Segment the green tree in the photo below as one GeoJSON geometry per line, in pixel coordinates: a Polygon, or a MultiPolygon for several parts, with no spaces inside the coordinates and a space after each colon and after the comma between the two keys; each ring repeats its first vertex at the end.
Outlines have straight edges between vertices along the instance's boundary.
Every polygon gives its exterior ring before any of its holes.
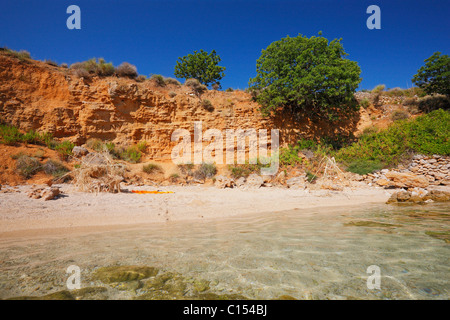
{"type": "Polygon", "coordinates": [[[261,110],[263,114],[267,115],[273,112],[277,113],[284,109],[290,111],[295,115],[304,114],[314,118],[326,118],[330,120],[335,120],[358,109],[353,94],[361,81],[360,75],[361,71],[356,62],[343,58],[346,54],[340,41],[336,39],[330,42],[326,38],[313,36],[309,38],[299,35],[293,38],[288,36],[269,45],[262,53],[257,62],[257,76],[249,81],[249,88],[262,106],[261,110]]]}
{"type": "Polygon", "coordinates": [[[424,59],[425,65],[419,69],[417,74],[413,76],[412,82],[417,86],[421,88],[428,94],[437,93],[446,95],[450,95],[450,57],[447,55],[443,55],[439,52],[435,52],[432,56],[425,60],[424,59]]]}
{"type": "Polygon", "coordinates": [[[213,50],[209,53],[201,49],[200,52],[194,51],[194,53],[183,57],[179,57],[175,69],[175,77],[187,79],[192,78],[196,79],[203,84],[208,85],[216,83],[220,85],[219,81],[224,77],[224,71],[226,68],[218,65],[221,60],[221,58],[217,55],[215,50],[213,50]]]}

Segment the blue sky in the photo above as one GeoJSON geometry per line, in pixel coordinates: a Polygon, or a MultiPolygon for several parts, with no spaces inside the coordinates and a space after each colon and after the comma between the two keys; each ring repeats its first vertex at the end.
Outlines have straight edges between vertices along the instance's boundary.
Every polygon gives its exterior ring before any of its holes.
{"type": "Polygon", "coordinates": [[[369,89],[382,83],[389,87],[411,87],[411,79],[426,58],[438,50],[449,55],[450,39],[450,2],[446,0],[419,1],[415,0],[404,1],[396,0],[383,1],[373,0],[293,0],[287,1],[265,0],[250,1],[244,0],[87,0],[42,0],[38,1],[0,0],[0,45],[17,50],[24,49],[29,51],[33,58],[41,60],[48,59],[69,64],[95,57],[103,57],[117,65],[124,61],[137,65],[139,74],[159,74],[172,77],[177,58],[201,49],[208,51],[215,49],[222,59],[221,65],[227,68],[222,83],[223,88],[246,88],[250,77],[255,77],[256,61],[265,47],[287,35],[295,36],[300,33],[309,37],[321,31],[327,39],[341,38],[349,59],[357,61],[362,70],[361,89],[369,89]],[[66,10],[71,3],[81,7],[81,30],[68,30],[66,26],[67,15],[66,10]],[[374,4],[381,8],[381,30],[370,30],[366,27],[367,7],[374,4]]]}

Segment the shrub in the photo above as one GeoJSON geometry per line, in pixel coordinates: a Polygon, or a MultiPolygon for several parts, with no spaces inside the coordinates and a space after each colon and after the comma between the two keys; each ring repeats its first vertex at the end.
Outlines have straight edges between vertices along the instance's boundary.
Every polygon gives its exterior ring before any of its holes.
{"type": "Polygon", "coordinates": [[[163,87],[167,84],[166,83],[163,76],[161,75],[155,74],[150,77],[150,80],[153,80],[158,86],[163,87]]]}
{"type": "Polygon", "coordinates": [[[178,94],[173,91],[172,91],[170,92],[169,93],[169,97],[173,98],[178,94]]]}
{"type": "Polygon", "coordinates": [[[147,148],[147,143],[144,139],[143,141],[141,141],[136,145],[137,149],[141,152],[145,152],[147,148]]]}
{"type": "Polygon", "coordinates": [[[62,159],[66,160],[71,154],[72,156],[72,151],[75,145],[71,142],[66,140],[56,145],[56,147],[54,148],[59,154],[62,158],[62,159]]]}
{"type": "Polygon", "coordinates": [[[40,170],[41,170],[42,167],[40,163],[36,158],[28,156],[29,155],[22,155],[17,159],[16,164],[16,168],[19,174],[25,178],[29,178],[40,170]]]}
{"type": "Polygon", "coordinates": [[[45,60],[44,62],[49,65],[53,66],[58,67],[58,63],[54,62],[56,61],[49,60],[45,60]]]}
{"type": "Polygon", "coordinates": [[[381,85],[377,85],[374,89],[373,88],[371,92],[374,93],[381,93],[385,90],[386,86],[383,84],[379,84],[381,85]]]}
{"type": "Polygon", "coordinates": [[[86,146],[89,148],[94,150],[98,152],[101,152],[105,150],[103,142],[100,140],[95,138],[91,138],[86,141],[86,146]]]}
{"type": "Polygon", "coordinates": [[[401,120],[409,118],[409,115],[407,111],[402,110],[398,109],[400,110],[396,110],[392,113],[391,118],[394,121],[401,120]]]}
{"type": "Polygon", "coordinates": [[[281,165],[293,166],[302,163],[302,159],[298,155],[301,150],[299,145],[290,145],[286,148],[282,148],[280,149],[279,160],[281,165]]]}
{"type": "Polygon", "coordinates": [[[112,63],[108,63],[102,58],[97,59],[93,58],[83,62],[77,62],[71,65],[70,68],[75,75],[81,77],[88,77],[92,75],[103,76],[109,76],[113,75],[115,71],[114,67],[112,63]]]}
{"type": "Polygon", "coordinates": [[[124,62],[118,66],[115,70],[117,76],[122,77],[127,77],[133,79],[137,77],[138,76],[137,67],[127,62],[124,62]]]}
{"type": "Polygon", "coordinates": [[[197,79],[190,78],[185,81],[184,85],[190,87],[195,93],[195,94],[199,96],[200,95],[205,91],[207,90],[207,88],[206,86],[201,84],[197,79]]]}
{"type": "Polygon", "coordinates": [[[68,64],[66,63],[61,63],[60,67],[64,68],[68,68],[68,64]]]}
{"type": "Polygon", "coordinates": [[[365,175],[381,169],[384,167],[383,163],[382,163],[378,161],[364,160],[359,160],[357,161],[351,162],[347,168],[347,171],[355,173],[362,175],[365,175]]]}
{"type": "Polygon", "coordinates": [[[433,154],[450,155],[450,113],[440,109],[411,120],[402,120],[394,122],[388,129],[375,133],[361,136],[359,140],[351,145],[341,149],[336,154],[336,159],[348,164],[352,163],[357,159],[361,161],[373,161],[387,165],[397,164],[405,154],[411,151],[423,154],[433,154]]]}
{"type": "Polygon", "coordinates": [[[164,79],[164,81],[166,85],[170,85],[181,86],[181,84],[178,80],[173,78],[168,77],[164,79]]]}
{"type": "Polygon", "coordinates": [[[262,53],[256,64],[256,77],[250,80],[249,87],[250,91],[255,93],[256,101],[260,102],[263,115],[277,114],[287,111],[296,116],[306,115],[310,117],[334,120],[354,114],[358,107],[353,95],[361,80],[360,75],[361,71],[357,63],[344,58],[346,54],[340,40],[336,39],[330,42],[325,37],[314,37],[308,38],[299,34],[296,38],[286,37],[269,45],[262,53]]]}
{"type": "Polygon", "coordinates": [[[224,76],[224,71],[226,68],[218,65],[221,59],[217,54],[215,50],[213,50],[209,53],[201,49],[200,52],[194,51],[194,53],[183,57],[179,57],[175,67],[175,71],[174,73],[177,78],[185,78],[183,79],[195,78],[201,83],[207,86],[213,83],[218,83],[224,76]]]}
{"type": "Polygon", "coordinates": [[[193,172],[192,171],[194,168],[194,164],[190,163],[185,163],[187,164],[180,164],[177,166],[181,173],[188,176],[192,176],[193,172]]]}
{"type": "Polygon", "coordinates": [[[232,92],[235,90],[232,88],[228,88],[224,91],[228,92],[232,92]]]}
{"type": "Polygon", "coordinates": [[[309,171],[306,171],[306,177],[308,182],[310,183],[314,183],[317,179],[318,177],[314,174],[309,171]]]}
{"type": "Polygon", "coordinates": [[[28,131],[30,132],[25,133],[22,137],[22,141],[26,143],[33,144],[38,144],[41,140],[41,135],[35,131],[33,130],[28,131]]]}
{"type": "Polygon", "coordinates": [[[204,99],[203,101],[202,99],[201,105],[204,109],[210,112],[214,111],[214,106],[212,104],[210,100],[204,99]]]}
{"type": "Polygon", "coordinates": [[[432,111],[435,110],[441,109],[446,110],[450,109],[450,98],[449,96],[441,95],[437,94],[437,95],[428,96],[421,98],[420,97],[417,101],[417,105],[420,111],[427,112],[427,113],[432,111]]]}
{"type": "Polygon", "coordinates": [[[219,85],[221,84],[215,83],[211,86],[213,90],[219,90],[221,86],[219,85]]]}
{"type": "Polygon", "coordinates": [[[369,108],[370,103],[369,99],[365,98],[361,100],[360,104],[365,110],[368,106],[369,108]]]}
{"type": "Polygon", "coordinates": [[[205,180],[207,178],[211,178],[216,175],[217,171],[216,165],[207,163],[202,163],[197,170],[193,173],[194,178],[201,180],[205,180]]]}
{"type": "Polygon", "coordinates": [[[170,175],[169,178],[170,182],[174,183],[178,181],[180,177],[179,174],[175,173],[174,173],[170,175]]]}
{"type": "Polygon", "coordinates": [[[143,82],[148,79],[147,78],[145,75],[140,75],[138,76],[137,76],[135,80],[138,82],[143,82]]]}
{"type": "Polygon", "coordinates": [[[62,176],[70,170],[61,163],[50,159],[49,159],[42,167],[45,173],[48,174],[52,175],[56,178],[58,178],[62,176]]]}
{"type": "Polygon", "coordinates": [[[19,130],[15,127],[4,124],[0,124],[0,134],[1,142],[7,145],[14,145],[22,141],[22,135],[19,130]]]}
{"type": "Polygon", "coordinates": [[[133,163],[139,163],[142,156],[142,153],[138,150],[136,146],[133,146],[128,148],[124,151],[120,155],[123,160],[133,163]]]}
{"type": "Polygon", "coordinates": [[[247,178],[250,174],[258,172],[261,168],[261,166],[257,164],[237,164],[233,165],[229,165],[228,168],[233,179],[237,179],[241,177],[247,178]]]}
{"type": "Polygon", "coordinates": [[[144,165],[143,166],[143,172],[150,174],[159,172],[160,173],[164,172],[163,171],[162,169],[159,165],[151,163],[150,164],[144,165]]]}

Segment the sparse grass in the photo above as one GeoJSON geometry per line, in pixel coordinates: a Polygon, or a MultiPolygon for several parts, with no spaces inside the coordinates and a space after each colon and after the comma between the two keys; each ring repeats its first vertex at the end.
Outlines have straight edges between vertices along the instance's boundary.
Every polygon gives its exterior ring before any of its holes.
{"type": "Polygon", "coordinates": [[[169,176],[169,181],[173,183],[179,182],[177,181],[180,179],[180,175],[178,173],[174,173],[169,176]]]}
{"type": "Polygon", "coordinates": [[[185,163],[187,164],[178,164],[178,166],[177,166],[179,170],[183,175],[192,176],[193,174],[194,164],[190,163],[185,163]]]}
{"type": "Polygon", "coordinates": [[[163,170],[160,165],[159,165],[152,163],[148,163],[150,164],[143,165],[143,167],[142,171],[148,174],[159,173],[163,173],[163,170]]]}
{"type": "Polygon", "coordinates": [[[100,152],[104,151],[104,145],[102,141],[96,138],[91,138],[86,141],[86,146],[91,149],[96,150],[94,151],[100,152]]]}
{"type": "Polygon", "coordinates": [[[373,88],[371,92],[374,93],[380,93],[384,91],[386,87],[384,84],[379,84],[381,85],[377,85],[374,89],[373,88]]]}
{"type": "Polygon", "coordinates": [[[144,139],[143,141],[138,142],[136,146],[139,151],[141,152],[145,152],[147,148],[147,143],[144,139]]]}
{"type": "Polygon", "coordinates": [[[214,177],[217,173],[217,169],[215,165],[211,163],[202,163],[199,167],[193,174],[194,178],[201,180],[205,180],[205,179],[214,177]]]}
{"type": "Polygon", "coordinates": [[[49,159],[45,163],[42,168],[46,174],[49,174],[55,177],[55,178],[59,178],[68,172],[70,170],[61,163],[60,162],[49,159]]]}
{"type": "Polygon", "coordinates": [[[396,110],[391,114],[391,120],[394,121],[406,119],[410,116],[408,112],[400,109],[396,110]]]}

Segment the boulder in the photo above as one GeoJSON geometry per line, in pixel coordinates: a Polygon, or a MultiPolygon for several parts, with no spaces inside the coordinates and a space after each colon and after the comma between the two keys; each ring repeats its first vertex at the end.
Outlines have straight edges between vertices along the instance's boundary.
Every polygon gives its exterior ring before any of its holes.
{"type": "Polygon", "coordinates": [[[304,189],[305,187],[305,181],[304,177],[294,177],[287,180],[286,183],[289,188],[298,189],[304,189]]]}
{"type": "Polygon", "coordinates": [[[72,154],[76,157],[81,157],[86,155],[90,153],[89,152],[86,148],[79,146],[75,146],[72,150],[72,154]]]}
{"type": "Polygon", "coordinates": [[[246,185],[249,187],[259,188],[260,187],[264,184],[264,181],[262,177],[256,174],[251,174],[247,177],[246,181],[246,185]]]}
{"type": "Polygon", "coordinates": [[[426,188],[429,184],[428,180],[425,177],[416,175],[417,174],[409,173],[402,173],[391,171],[385,174],[386,178],[390,180],[390,181],[389,185],[400,188],[414,188],[412,187],[426,188]]]}
{"type": "Polygon", "coordinates": [[[236,185],[239,187],[243,186],[245,184],[246,180],[244,177],[241,177],[235,181],[236,185]]]}
{"type": "Polygon", "coordinates": [[[55,187],[51,187],[46,189],[41,193],[41,196],[44,201],[52,200],[60,194],[60,192],[59,188],[55,187]]]}
{"type": "Polygon", "coordinates": [[[219,175],[215,177],[215,186],[219,188],[232,188],[236,185],[233,179],[220,175],[219,175]]]}

